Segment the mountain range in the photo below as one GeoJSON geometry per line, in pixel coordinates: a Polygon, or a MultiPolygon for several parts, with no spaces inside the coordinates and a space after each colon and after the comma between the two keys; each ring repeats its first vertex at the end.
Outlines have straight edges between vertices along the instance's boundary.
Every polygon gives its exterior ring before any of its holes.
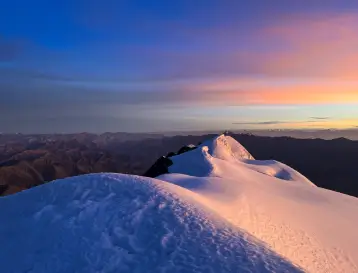
{"type": "MultiPolygon", "coordinates": [[[[215,134],[206,135],[166,136],[155,134],[108,133],[100,135],[81,133],[83,134],[15,135],[0,135],[0,194],[7,195],[57,179],[96,172],[116,172],[139,175],[146,174],[157,159],[172,152],[177,152],[183,147],[190,143],[197,144],[215,136],[215,134]]],[[[291,166],[307,177],[318,186],[358,197],[358,174],[355,170],[355,166],[358,161],[358,142],[342,138],[330,140],[314,139],[297,139],[290,137],[268,137],[245,134],[231,134],[232,137],[244,145],[256,159],[274,159],[291,166]]]]}

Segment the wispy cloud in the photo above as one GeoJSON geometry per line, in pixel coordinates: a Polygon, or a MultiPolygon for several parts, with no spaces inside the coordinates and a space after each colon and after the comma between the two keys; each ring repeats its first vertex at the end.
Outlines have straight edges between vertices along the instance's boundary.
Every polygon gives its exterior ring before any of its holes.
{"type": "Polygon", "coordinates": [[[355,32],[358,24],[358,13],[338,13],[279,16],[280,20],[269,22],[265,25],[254,29],[241,35],[242,29],[230,27],[193,30],[193,34],[188,37],[184,36],[184,41],[196,45],[188,49],[178,42],[173,46],[176,50],[154,48],[149,47],[136,49],[139,64],[156,63],[156,69],[148,72],[154,77],[180,78],[197,77],[259,75],[274,78],[319,79],[347,80],[358,81],[358,58],[356,52],[358,45],[358,37],[355,32]],[[199,43],[205,40],[205,46],[199,43]],[[206,48],[200,52],[196,49],[206,48]]]}
{"type": "Polygon", "coordinates": [[[328,120],[332,118],[330,117],[310,117],[311,119],[318,120],[328,120]]]}
{"type": "Polygon", "coordinates": [[[271,125],[288,124],[301,124],[314,123],[319,121],[308,120],[306,121],[265,121],[259,122],[261,121],[255,122],[235,122],[232,124],[239,125],[271,125]]]}

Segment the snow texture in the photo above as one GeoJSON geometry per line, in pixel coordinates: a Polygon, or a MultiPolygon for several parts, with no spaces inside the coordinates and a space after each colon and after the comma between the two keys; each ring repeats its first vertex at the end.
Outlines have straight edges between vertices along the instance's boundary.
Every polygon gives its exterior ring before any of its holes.
{"type": "Polygon", "coordinates": [[[238,143],[230,137],[222,135],[203,143],[196,149],[171,157],[173,164],[168,170],[172,173],[163,175],[156,179],[118,174],[94,174],[59,180],[10,196],[0,198],[0,216],[3,222],[0,226],[0,254],[1,272],[31,273],[54,272],[273,272],[358,272],[358,238],[356,234],[358,199],[316,187],[308,179],[284,164],[274,161],[257,161],[238,143]]]}

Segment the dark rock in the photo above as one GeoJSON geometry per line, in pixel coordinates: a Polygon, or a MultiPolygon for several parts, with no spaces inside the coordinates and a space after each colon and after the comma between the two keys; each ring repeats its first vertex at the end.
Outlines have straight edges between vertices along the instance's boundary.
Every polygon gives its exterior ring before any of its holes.
{"type": "Polygon", "coordinates": [[[171,159],[168,158],[177,155],[179,155],[197,148],[195,145],[187,145],[182,147],[181,147],[177,153],[171,152],[168,153],[167,156],[163,156],[156,161],[152,166],[152,167],[147,170],[148,171],[143,174],[143,176],[150,177],[156,177],[162,174],[165,174],[169,172],[167,168],[173,164],[173,163],[171,159]]]}
{"type": "Polygon", "coordinates": [[[177,153],[178,155],[192,150],[196,149],[197,147],[193,145],[189,145],[185,146],[179,149],[179,151],[177,153]]]}
{"type": "Polygon", "coordinates": [[[165,174],[169,172],[168,169],[173,163],[172,160],[164,156],[163,156],[156,161],[151,168],[148,169],[143,176],[150,177],[154,178],[162,174],[165,174]]]}
{"type": "Polygon", "coordinates": [[[6,185],[0,185],[0,195],[1,195],[8,189],[9,185],[5,184],[6,185]]]}
{"type": "Polygon", "coordinates": [[[169,152],[166,157],[171,157],[177,155],[177,153],[171,152],[169,152]]]}

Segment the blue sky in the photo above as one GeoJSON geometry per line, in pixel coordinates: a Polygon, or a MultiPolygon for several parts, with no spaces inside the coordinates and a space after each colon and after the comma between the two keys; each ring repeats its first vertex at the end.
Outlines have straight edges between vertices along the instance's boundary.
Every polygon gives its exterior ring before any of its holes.
{"type": "Polygon", "coordinates": [[[0,1],[0,126],[0,132],[53,132],[154,131],[223,129],[322,128],[350,128],[358,126],[358,1],[308,0],[199,1],[67,1],[15,1],[0,1]]]}

